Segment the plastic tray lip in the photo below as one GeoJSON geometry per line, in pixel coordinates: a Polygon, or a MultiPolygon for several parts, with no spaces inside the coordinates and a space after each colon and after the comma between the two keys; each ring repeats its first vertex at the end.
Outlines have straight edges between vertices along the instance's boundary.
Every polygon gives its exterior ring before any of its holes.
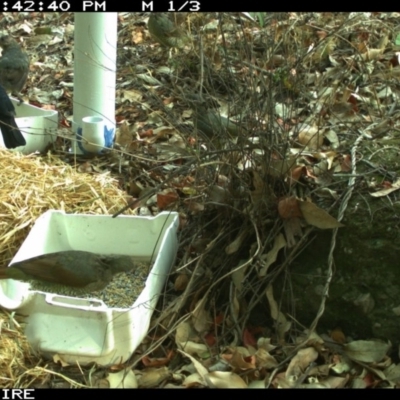
{"type": "Polygon", "coordinates": [[[18,109],[22,109],[20,108],[22,107],[26,109],[31,109],[43,115],[35,115],[31,117],[53,116],[58,114],[58,110],[50,110],[41,108],[29,103],[20,103],[19,99],[15,98],[16,97],[9,96],[11,101],[14,105],[17,116],[18,118],[18,109]]]}

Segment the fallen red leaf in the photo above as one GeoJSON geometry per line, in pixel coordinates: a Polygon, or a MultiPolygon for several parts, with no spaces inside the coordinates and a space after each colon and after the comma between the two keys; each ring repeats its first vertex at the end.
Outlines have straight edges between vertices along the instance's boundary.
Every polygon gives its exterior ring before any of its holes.
{"type": "Polygon", "coordinates": [[[204,337],[204,339],[207,345],[210,346],[214,346],[216,343],[216,339],[214,334],[212,333],[207,333],[204,337]]]}
{"type": "Polygon", "coordinates": [[[219,313],[215,318],[214,321],[214,325],[216,326],[220,325],[223,321],[224,319],[224,315],[223,313],[219,313]]]}
{"type": "Polygon", "coordinates": [[[249,347],[247,346],[251,346],[255,347],[257,345],[257,341],[247,328],[245,328],[243,332],[243,338],[242,338],[244,346],[249,347]]]}
{"type": "Polygon", "coordinates": [[[302,217],[303,215],[299,207],[296,197],[292,196],[290,197],[281,199],[278,204],[278,211],[281,218],[285,219],[302,217]]]}
{"type": "Polygon", "coordinates": [[[144,131],[139,134],[140,138],[152,137],[153,135],[153,129],[149,129],[145,131],[144,131]]]}
{"type": "Polygon", "coordinates": [[[178,194],[175,192],[169,192],[167,193],[161,193],[157,194],[157,205],[161,211],[167,208],[172,204],[176,202],[179,198],[178,194]]]}
{"type": "Polygon", "coordinates": [[[147,367],[159,367],[167,365],[170,362],[174,355],[174,351],[170,350],[167,355],[167,357],[157,358],[151,358],[147,356],[142,357],[141,362],[142,360],[143,365],[147,367]]]}
{"type": "Polygon", "coordinates": [[[343,158],[340,163],[341,169],[341,171],[346,172],[347,172],[351,171],[352,165],[351,161],[351,157],[348,153],[347,155],[344,155],[343,158]]]}

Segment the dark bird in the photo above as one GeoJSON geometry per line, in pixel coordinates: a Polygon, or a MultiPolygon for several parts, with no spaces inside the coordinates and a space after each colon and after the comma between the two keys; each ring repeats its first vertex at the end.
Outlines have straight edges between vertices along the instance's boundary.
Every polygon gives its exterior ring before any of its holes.
{"type": "Polygon", "coordinates": [[[243,136],[245,129],[238,124],[219,114],[207,108],[205,101],[198,95],[191,94],[187,96],[193,111],[192,115],[194,127],[201,133],[205,134],[212,142],[221,142],[221,139],[231,139],[243,136]]]}
{"type": "Polygon", "coordinates": [[[15,110],[14,106],[3,87],[0,85],[0,127],[3,138],[4,143],[6,148],[10,149],[25,145],[26,141],[19,129],[16,123],[15,118],[15,110]]]}
{"type": "Polygon", "coordinates": [[[175,47],[182,48],[188,40],[188,38],[183,31],[179,29],[176,25],[170,18],[172,13],[151,13],[148,22],[148,29],[153,39],[160,43],[162,45],[166,47],[175,47]]]}
{"type": "Polygon", "coordinates": [[[11,264],[8,268],[4,268],[0,269],[0,279],[13,279],[31,283],[33,289],[62,294],[85,294],[90,292],[104,289],[111,281],[116,274],[133,270],[136,266],[131,256],[121,255],[101,255],[94,253],[83,251],[70,250],[59,252],[46,254],[11,264]]]}
{"type": "Polygon", "coordinates": [[[0,37],[0,46],[2,49],[2,55],[0,59],[0,85],[3,86],[5,90],[14,94],[22,101],[20,93],[26,82],[29,69],[29,57],[21,48],[18,42],[8,35],[4,35],[0,37]]]}

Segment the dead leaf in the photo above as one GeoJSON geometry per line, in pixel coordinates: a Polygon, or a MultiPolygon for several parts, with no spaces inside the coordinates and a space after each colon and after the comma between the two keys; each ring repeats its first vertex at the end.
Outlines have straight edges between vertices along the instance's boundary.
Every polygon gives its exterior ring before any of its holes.
{"type": "Polygon", "coordinates": [[[193,357],[187,353],[181,350],[179,350],[182,354],[191,360],[197,372],[200,376],[202,378],[204,385],[205,383],[204,377],[208,374],[208,370],[198,361],[193,357]]]}
{"type": "Polygon", "coordinates": [[[190,340],[190,339],[197,338],[197,335],[189,322],[185,321],[179,324],[176,329],[175,338],[175,343],[180,347],[184,346],[186,342],[190,340]]]}
{"type": "Polygon", "coordinates": [[[260,348],[255,352],[256,362],[257,368],[274,369],[278,364],[277,360],[272,356],[270,355],[268,351],[262,348],[260,348]]]}
{"type": "MultiPolygon", "coordinates": [[[[232,271],[231,277],[234,284],[239,293],[240,293],[243,287],[243,279],[245,274],[247,270],[248,265],[246,265],[241,268],[237,269],[235,266],[234,271],[233,273],[232,271]]],[[[239,265],[241,265],[246,262],[244,261],[239,261],[239,265]]]]}
{"type": "Polygon", "coordinates": [[[370,61],[380,59],[382,56],[384,49],[368,49],[366,52],[361,55],[362,59],[365,61],[370,61]]]}
{"type": "Polygon", "coordinates": [[[207,190],[208,195],[211,202],[222,204],[226,204],[228,203],[231,196],[228,190],[217,185],[211,185],[207,190]]]}
{"type": "Polygon", "coordinates": [[[241,230],[238,235],[233,242],[230,243],[225,249],[225,253],[229,255],[234,253],[239,250],[240,247],[244,240],[247,236],[247,230],[241,230]]]}
{"type": "Polygon", "coordinates": [[[304,146],[309,149],[316,150],[320,148],[323,143],[324,136],[320,131],[318,127],[310,127],[312,126],[303,129],[303,130],[299,132],[298,139],[300,143],[304,146]]]}
{"type": "Polygon", "coordinates": [[[251,370],[255,369],[255,357],[250,355],[249,351],[244,347],[237,347],[233,348],[232,354],[228,355],[231,356],[227,358],[222,355],[222,357],[228,361],[231,366],[236,370],[251,370]]]}
{"type": "Polygon", "coordinates": [[[260,337],[257,342],[257,345],[258,349],[262,349],[261,348],[269,352],[275,349],[277,346],[271,344],[271,338],[260,337]]]}
{"type": "Polygon", "coordinates": [[[342,330],[338,327],[336,328],[330,332],[330,336],[334,341],[338,343],[343,344],[346,342],[346,338],[345,335],[342,330]]]}
{"type": "Polygon", "coordinates": [[[164,210],[169,209],[175,204],[176,204],[179,199],[179,196],[177,192],[173,189],[166,189],[161,192],[157,194],[157,205],[160,210],[164,210]]]}
{"type": "Polygon", "coordinates": [[[198,387],[199,385],[204,386],[206,385],[206,383],[202,377],[197,373],[193,373],[186,377],[185,378],[182,384],[184,387],[189,388],[198,387]]]}
{"type": "Polygon", "coordinates": [[[285,375],[285,372],[277,373],[272,382],[275,388],[293,388],[295,382],[289,382],[285,375]]]}
{"type": "Polygon", "coordinates": [[[165,126],[161,126],[161,127],[154,129],[153,134],[154,132],[155,137],[157,140],[161,139],[165,139],[177,134],[177,131],[175,129],[165,126]]]}
{"type": "Polygon", "coordinates": [[[280,340],[283,340],[285,333],[289,330],[291,326],[291,322],[287,321],[284,315],[279,309],[278,305],[273,296],[273,288],[271,284],[269,284],[266,290],[266,294],[270,307],[271,317],[275,320],[276,328],[277,333],[280,340]]]}
{"type": "MultiPolygon", "coordinates": [[[[190,200],[189,201],[185,201],[185,203],[187,206],[187,210],[193,213],[194,214],[204,211],[204,204],[190,200]]],[[[186,194],[184,191],[182,192],[185,194],[186,194]]]]}
{"type": "Polygon", "coordinates": [[[275,237],[274,242],[273,248],[265,255],[261,255],[262,262],[263,260],[261,271],[260,269],[259,276],[261,277],[266,276],[266,274],[270,266],[271,265],[276,261],[279,251],[286,246],[286,241],[282,233],[275,237]]]}
{"type": "Polygon", "coordinates": [[[399,179],[392,183],[390,188],[386,188],[382,190],[375,192],[369,194],[373,197],[381,197],[386,196],[391,193],[399,189],[400,187],[400,179],[399,179]]]}
{"type": "Polygon", "coordinates": [[[360,340],[358,341],[354,341],[344,345],[344,350],[346,355],[352,359],[356,361],[363,362],[367,363],[372,362],[376,363],[381,361],[385,356],[391,347],[391,345],[379,340],[372,340],[368,341],[364,340],[360,340]]]}
{"type": "Polygon", "coordinates": [[[254,336],[250,331],[249,329],[245,328],[243,332],[242,338],[243,344],[247,347],[252,347],[256,346],[257,342],[254,336]]]}
{"type": "Polygon", "coordinates": [[[340,142],[339,138],[335,130],[330,129],[325,133],[325,137],[330,143],[331,148],[336,149],[339,147],[340,143],[340,142]]]}
{"type": "Polygon", "coordinates": [[[109,383],[109,388],[113,389],[117,388],[122,389],[137,388],[138,384],[136,376],[134,372],[130,369],[126,369],[115,373],[109,373],[107,380],[109,383]]]}
{"type": "Polygon", "coordinates": [[[137,379],[138,383],[138,387],[145,388],[154,388],[160,385],[160,383],[169,378],[172,374],[167,367],[163,367],[159,368],[149,368],[144,370],[142,375],[137,379]]]}
{"type": "Polygon", "coordinates": [[[303,349],[299,350],[297,354],[292,358],[286,371],[285,376],[289,382],[295,382],[306,370],[310,364],[316,360],[318,356],[318,352],[312,347],[310,347],[303,349]]]}
{"type": "Polygon", "coordinates": [[[280,200],[278,204],[278,211],[281,218],[286,219],[292,218],[303,217],[301,210],[300,210],[297,198],[294,196],[290,196],[292,197],[287,197],[280,200]]]}
{"type": "Polygon", "coordinates": [[[145,356],[141,358],[141,361],[145,367],[155,367],[157,368],[169,364],[175,353],[174,352],[170,350],[167,355],[167,357],[154,358],[148,357],[150,356],[145,356]]]}
{"type": "Polygon", "coordinates": [[[206,250],[208,245],[211,241],[210,239],[204,238],[200,238],[193,241],[190,246],[190,251],[198,253],[202,253],[206,250]]]}
{"type": "MultiPolygon", "coordinates": [[[[217,343],[217,339],[214,332],[210,332],[206,334],[205,334],[203,338],[203,339],[207,345],[207,346],[211,347],[215,345],[217,343]]],[[[204,358],[205,355],[204,352],[200,356],[204,358]]]]}
{"type": "Polygon", "coordinates": [[[209,349],[206,344],[194,342],[189,340],[180,346],[178,347],[183,350],[187,353],[187,354],[200,357],[200,358],[205,359],[206,359],[210,357],[210,353],[209,349]]]}
{"type": "Polygon", "coordinates": [[[184,291],[186,288],[189,281],[189,278],[187,274],[179,274],[175,280],[174,285],[174,289],[177,291],[184,291]]]}
{"type": "Polygon", "coordinates": [[[384,371],[385,375],[385,379],[398,385],[400,382],[400,365],[391,364],[393,365],[390,366],[384,371]]]}
{"type": "Polygon", "coordinates": [[[143,95],[140,91],[134,90],[124,90],[122,93],[122,100],[126,100],[132,103],[136,103],[141,101],[143,96],[143,95]]]}
{"type": "Polygon", "coordinates": [[[193,312],[192,313],[192,318],[193,326],[197,332],[201,333],[208,332],[211,327],[212,323],[212,319],[210,315],[210,311],[204,309],[206,302],[201,300],[200,301],[196,306],[193,312]]]}
{"type": "Polygon", "coordinates": [[[116,143],[124,147],[128,147],[132,142],[133,140],[133,136],[131,132],[130,131],[128,124],[125,123],[121,125],[117,131],[116,136],[116,143]]]}
{"type": "Polygon", "coordinates": [[[287,219],[283,220],[283,225],[286,237],[287,246],[290,248],[292,247],[296,244],[296,240],[295,238],[296,236],[301,237],[303,234],[302,226],[300,218],[290,218],[292,219],[287,219]]]}
{"type": "Polygon", "coordinates": [[[290,171],[290,176],[291,178],[290,183],[291,185],[296,182],[298,182],[303,175],[305,175],[306,169],[306,167],[304,166],[294,166],[290,171]]]}
{"type": "Polygon", "coordinates": [[[240,306],[239,302],[237,298],[237,294],[235,290],[233,294],[233,295],[231,311],[233,315],[233,317],[238,318],[239,316],[240,310],[240,306]]]}
{"type": "Polygon", "coordinates": [[[335,363],[331,366],[331,370],[335,372],[337,374],[342,374],[346,373],[350,371],[353,365],[353,362],[348,358],[336,356],[337,357],[333,357],[333,362],[335,363]]]}
{"type": "Polygon", "coordinates": [[[349,375],[345,377],[329,377],[320,381],[321,382],[315,382],[308,384],[303,384],[299,387],[309,389],[315,388],[319,388],[323,389],[325,388],[329,389],[338,388],[344,388],[349,379],[349,375]]]}
{"type": "Polygon", "coordinates": [[[219,371],[211,372],[205,376],[205,380],[210,388],[229,388],[234,389],[243,388],[247,388],[246,382],[238,375],[232,372],[219,371]]]}
{"type": "Polygon", "coordinates": [[[60,363],[60,364],[62,367],[66,367],[70,365],[70,364],[65,361],[64,360],[59,354],[55,354],[53,357],[53,361],[56,363],[60,363]]]}
{"type": "Polygon", "coordinates": [[[251,381],[248,386],[249,389],[264,389],[266,388],[266,384],[265,380],[253,380],[255,381],[251,381]]]}
{"type": "Polygon", "coordinates": [[[324,210],[320,208],[312,202],[304,201],[299,200],[299,205],[302,212],[304,218],[309,225],[315,226],[321,229],[331,229],[345,226],[339,222],[333,217],[324,210]]]}

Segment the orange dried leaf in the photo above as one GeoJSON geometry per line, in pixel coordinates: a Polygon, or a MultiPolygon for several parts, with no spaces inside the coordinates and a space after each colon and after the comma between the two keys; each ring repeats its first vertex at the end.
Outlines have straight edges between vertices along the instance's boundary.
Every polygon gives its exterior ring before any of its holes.
{"type": "Polygon", "coordinates": [[[198,213],[199,212],[204,211],[204,204],[198,202],[192,201],[189,201],[185,202],[187,205],[188,211],[190,211],[194,213],[198,213]]]}
{"type": "Polygon", "coordinates": [[[207,333],[204,337],[204,339],[207,345],[210,346],[214,346],[216,344],[216,340],[215,335],[214,333],[207,333]]]}
{"type": "Polygon", "coordinates": [[[143,131],[139,134],[140,138],[152,137],[153,135],[153,129],[149,129],[145,131],[143,131]]]}
{"type": "Polygon", "coordinates": [[[293,181],[298,181],[302,175],[304,175],[306,168],[303,166],[295,166],[291,171],[291,177],[293,181]]]}
{"type": "Polygon", "coordinates": [[[177,291],[181,291],[185,290],[189,281],[189,279],[188,275],[184,274],[181,274],[176,277],[174,284],[174,289],[177,291]]]}
{"type": "Polygon", "coordinates": [[[298,200],[293,196],[290,197],[281,199],[278,204],[278,211],[281,218],[286,219],[292,218],[301,217],[303,216],[298,204],[298,200]]]}
{"type": "Polygon", "coordinates": [[[255,356],[248,355],[248,356],[245,355],[240,352],[241,351],[235,350],[230,361],[230,363],[235,369],[246,370],[253,369],[255,368],[256,360],[255,356]]]}
{"type": "Polygon", "coordinates": [[[169,359],[165,357],[161,358],[151,358],[147,356],[146,356],[141,359],[141,360],[144,366],[147,367],[160,367],[165,365],[169,363],[170,360],[169,359]]]}
{"type": "Polygon", "coordinates": [[[341,171],[346,172],[352,171],[351,170],[352,168],[351,157],[348,153],[347,155],[344,155],[342,160],[340,163],[341,167],[341,171]]]}
{"type": "Polygon", "coordinates": [[[224,318],[225,318],[223,313],[219,313],[214,319],[214,325],[217,326],[221,324],[223,322],[224,318]]]}
{"type": "Polygon", "coordinates": [[[334,341],[338,343],[343,344],[346,342],[346,338],[343,332],[340,328],[335,328],[330,334],[330,336],[334,341]]]}
{"type": "Polygon", "coordinates": [[[257,341],[250,331],[246,328],[245,327],[243,334],[243,342],[244,346],[248,347],[249,346],[255,347],[257,345],[257,341]]]}
{"type": "Polygon", "coordinates": [[[160,210],[164,210],[171,206],[172,204],[176,203],[179,198],[179,195],[174,191],[170,191],[172,192],[162,193],[158,193],[157,196],[157,206],[158,206],[160,210]]]}

